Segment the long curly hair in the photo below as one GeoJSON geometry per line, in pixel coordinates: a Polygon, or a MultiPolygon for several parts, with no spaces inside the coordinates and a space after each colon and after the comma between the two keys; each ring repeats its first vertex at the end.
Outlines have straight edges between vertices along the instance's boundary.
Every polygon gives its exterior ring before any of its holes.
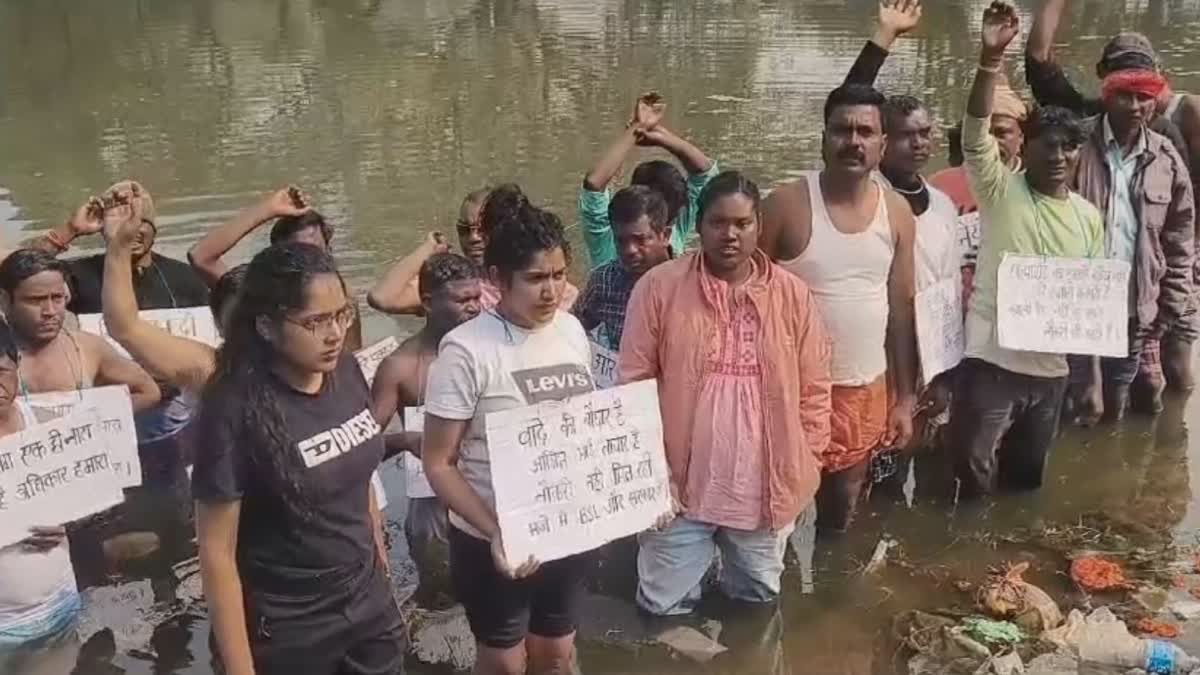
{"type": "Polygon", "coordinates": [[[294,441],[287,427],[275,387],[267,385],[275,376],[270,370],[278,358],[277,349],[257,330],[259,319],[264,317],[277,326],[286,313],[304,309],[308,285],[317,276],[335,274],[345,290],[345,285],[329,253],[307,244],[292,243],[272,246],[258,253],[248,266],[224,336],[226,340],[217,352],[215,370],[202,395],[197,423],[199,430],[232,426],[230,437],[246,441],[236,450],[246,452],[249,463],[261,477],[278,488],[286,503],[303,517],[310,515],[310,500],[302,487],[303,463],[299,454],[291,450],[294,441]]]}

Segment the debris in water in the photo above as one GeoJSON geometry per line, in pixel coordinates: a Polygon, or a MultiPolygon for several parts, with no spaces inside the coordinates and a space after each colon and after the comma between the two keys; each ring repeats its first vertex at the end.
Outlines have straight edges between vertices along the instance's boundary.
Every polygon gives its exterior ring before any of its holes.
{"type": "Polygon", "coordinates": [[[1075,583],[1086,591],[1100,591],[1123,590],[1131,588],[1132,584],[1126,579],[1123,569],[1116,563],[1096,557],[1080,557],[1071,562],[1070,575],[1075,583]]]}
{"type": "Polygon", "coordinates": [[[899,543],[894,540],[886,537],[880,540],[874,550],[872,557],[864,568],[862,574],[869,575],[879,572],[886,564],[888,552],[899,543]]]}
{"type": "Polygon", "coordinates": [[[1179,627],[1173,624],[1148,618],[1142,618],[1133,623],[1133,631],[1140,634],[1153,636],[1168,639],[1172,639],[1178,637],[1181,633],[1179,627]]]}
{"type": "Polygon", "coordinates": [[[1044,590],[1023,580],[1022,576],[1029,568],[1027,561],[991,572],[987,581],[978,588],[977,597],[978,606],[990,615],[999,619],[1012,620],[1025,631],[1035,635],[1058,626],[1064,618],[1056,603],[1044,590]]]}
{"type": "Polygon", "coordinates": [[[963,626],[967,634],[975,640],[988,645],[1013,645],[1022,640],[1024,636],[1020,628],[1013,623],[1006,621],[996,621],[983,618],[974,617],[964,620],[963,626]]]}
{"type": "Polygon", "coordinates": [[[736,102],[741,103],[750,102],[750,99],[736,96],[718,94],[708,95],[706,99],[718,102],[736,102]]]}

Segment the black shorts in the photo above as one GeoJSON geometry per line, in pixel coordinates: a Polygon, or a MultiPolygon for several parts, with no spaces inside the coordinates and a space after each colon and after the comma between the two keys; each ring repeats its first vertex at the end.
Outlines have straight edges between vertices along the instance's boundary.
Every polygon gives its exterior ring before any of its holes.
{"type": "Polygon", "coordinates": [[[583,595],[583,578],[589,559],[588,554],[582,554],[542,564],[534,575],[520,580],[509,579],[496,569],[489,542],[469,535],[452,525],[449,529],[449,547],[452,584],[457,598],[464,606],[471,629],[476,641],[490,648],[507,649],[518,645],[530,634],[547,638],[565,637],[576,630],[579,609],[583,595]]]}

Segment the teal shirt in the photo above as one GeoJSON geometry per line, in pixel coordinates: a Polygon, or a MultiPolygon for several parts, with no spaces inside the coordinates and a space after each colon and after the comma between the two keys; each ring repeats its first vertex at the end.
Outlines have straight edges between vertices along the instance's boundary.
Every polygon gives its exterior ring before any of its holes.
{"type": "MultiPolygon", "coordinates": [[[[579,195],[578,210],[579,221],[592,269],[596,268],[617,258],[616,246],[608,214],[611,192],[607,189],[603,191],[592,191],[582,188],[579,195]]],[[[719,173],[718,163],[714,160],[707,171],[689,175],[687,179],[687,202],[678,214],[672,228],[670,243],[674,251],[679,254],[686,250],[696,237],[695,227],[700,194],[711,178],[719,173]]]]}

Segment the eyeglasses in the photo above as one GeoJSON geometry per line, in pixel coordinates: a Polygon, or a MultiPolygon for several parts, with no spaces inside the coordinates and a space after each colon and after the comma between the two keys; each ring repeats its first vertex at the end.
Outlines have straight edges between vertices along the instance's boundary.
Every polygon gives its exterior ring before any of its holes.
{"type": "Polygon", "coordinates": [[[335,312],[310,316],[302,319],[294,319],[285,315],[284,320],[306,330],[311,334],[315,336],[328,331],[336,325],[340,330],[347,330],[357,314],[353,305],[348,305],[335,312]]]}

